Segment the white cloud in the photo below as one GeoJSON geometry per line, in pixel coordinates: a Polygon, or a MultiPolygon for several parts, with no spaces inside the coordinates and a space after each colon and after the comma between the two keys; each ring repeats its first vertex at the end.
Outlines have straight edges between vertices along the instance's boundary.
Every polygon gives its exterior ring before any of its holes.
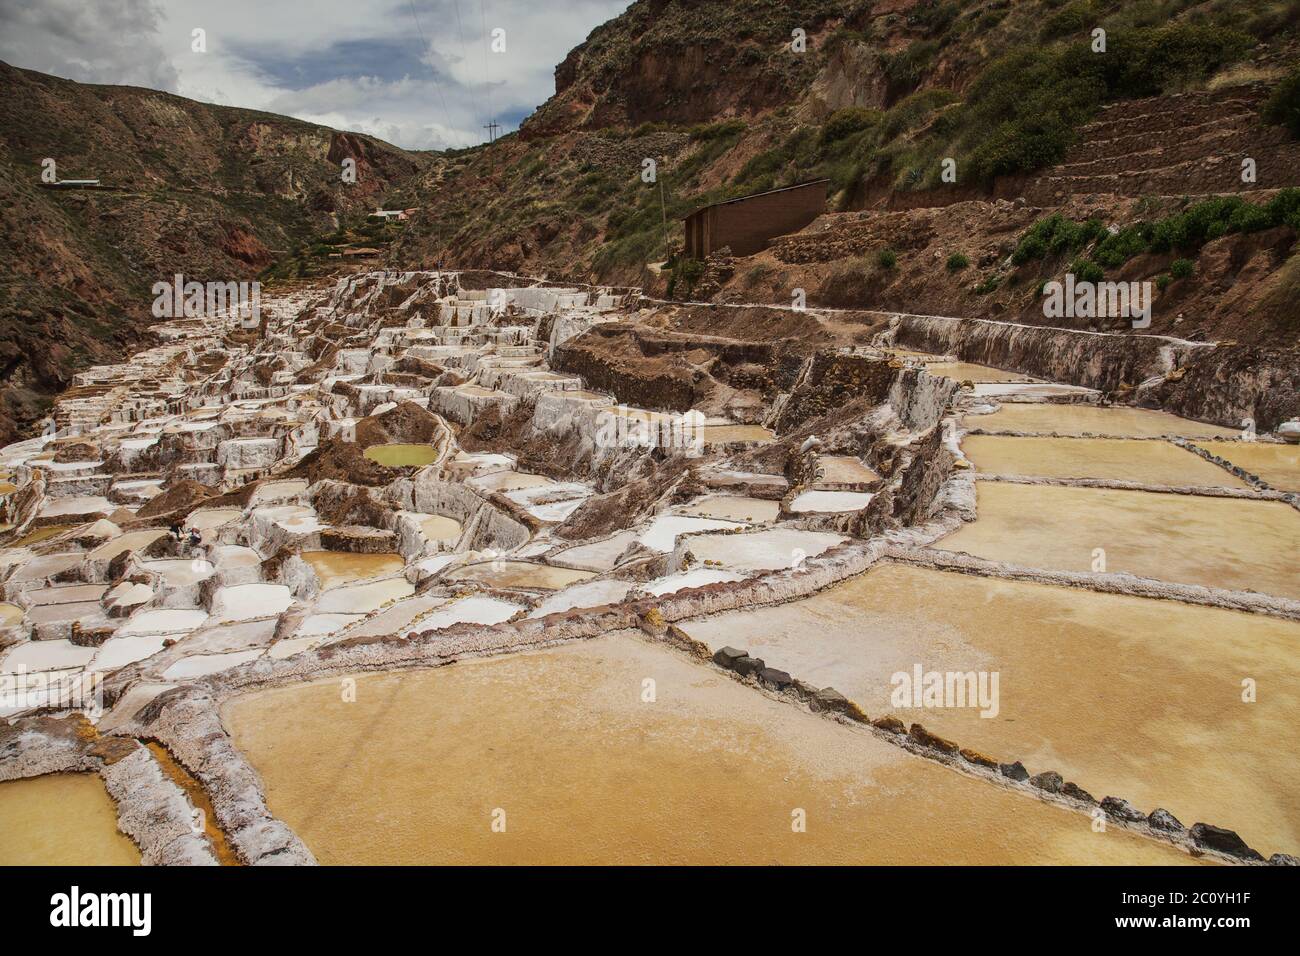
{"type": "Polygon", "coordinates": [[[629,0],[573,0],[561,7],[524,0],[319,0],[308,4],[259,0],[163,0],[161,7],[144,0],[26,0],[0,0],[0,57],[18,65],[85,81],[145,85],[209,102],[280,112],[330,126],[369,133],[409,148],[464,146],[484,140],[483,125],[493,119],[510,127],[553,93],[553,67],[597,25],[624,10],[629,0]],[[488,51],[492,29],[505,29],[506,52],[488,51]],[[191,50],[191,31],[198,27],[206,32],[207,52],[191,50]]]}

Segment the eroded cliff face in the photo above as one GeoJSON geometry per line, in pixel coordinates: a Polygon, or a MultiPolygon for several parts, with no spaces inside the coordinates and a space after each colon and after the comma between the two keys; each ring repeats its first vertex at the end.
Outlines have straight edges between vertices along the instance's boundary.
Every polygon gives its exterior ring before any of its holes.
{"type": "Polygon", "coordinates": [[[1198,350],[1184,357],[1178,370],[1140,393],[1143,401],[1188,417],[1246,429],[1250,422],[1259,431],[1273,431],[1283,422],[1300,417],[1300,355],[1294,350],[1274,349],[1240,345],[1221,345],[1209,350],[1198,350]]]}

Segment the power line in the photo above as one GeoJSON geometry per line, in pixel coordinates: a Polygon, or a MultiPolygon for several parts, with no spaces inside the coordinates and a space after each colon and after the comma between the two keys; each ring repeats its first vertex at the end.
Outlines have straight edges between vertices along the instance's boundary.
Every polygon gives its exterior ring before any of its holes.
{"type": "MultiPolygon", "coordinates": [[[[463,27],[459,5],[459,0],[453,0],[453,5],[455,10],[458,27],[458,32],[461,49],[462,60],[468,69],[469,64],[465,46],[463,31],[463,27]]],[[[475,115],[475,123],[480,117],[480,112],[472,81],[466,84],[469,91],[473,108],[475,115]]]]}
{"type": "Polygon", "coordinates": [[[484,78],[485,94],[487,101],[489,120],[495,121],[492,89],[490,75],[490,65],[489,36],[486,24],[485,0],[479,0],[482,35],[482,47],[484,78]]]}
{"type": "MultiPolygon", "coordinates": [[[[447,133],[450,135],[454,130],[441,86],[436,72],[431,61],[428,64],[443,110],[447,133]]],[[[408,6],[417,29],[423,51],[427,54],[431,51],[426,40],[416,12],[413,0],[408,0],[408,6]]]]}

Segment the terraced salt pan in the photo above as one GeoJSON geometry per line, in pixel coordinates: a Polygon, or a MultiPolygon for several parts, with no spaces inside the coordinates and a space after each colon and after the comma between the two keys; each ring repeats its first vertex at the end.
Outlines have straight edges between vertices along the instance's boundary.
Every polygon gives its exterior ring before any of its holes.
{"type": "Polygon", "coordinates": [[[532,488],[547,488],[559,484],[546,476],[511,471],[494,471],[487,474],[468,479],[465,483],[484,491],[506,492],[532,488]]]}
{"type": "Polygon", "coordinates": [[[650,525],[635,537],[638,542],[650,550],[667,553],[673,550],[678,536],[720,529],[740,529],[746,525],[728,521],[671,514],[663,514],[654,518],[650,525]]]}
{"type": "Polygon", "coordinates": [[[124,637],[113,637],[103,643],[97,651],[89,666],[90,670],[99,670],[110,671],[147,658],[163,650],[164,635],[137,635],[124,637]]]}
{"type": "Polygon", "coordinates": [[[347,634],[348,638],[376,636],[406,632],[414,621],[436,609],[447,604],[450,599],[442,595],[424,594],[394,603],[355,627],[349,629],[347,634]]]}
{"type": "Polygon", "coordinates": [[[0,866],[131,866],[140,864],[140,853],[130,839],[118,831],[116,808],[98,775],[90,773],[54,774],[0,783],[0,855],[0,866]]]}
{"type": "Polygon", "coordinates": [[[742,496],[717,494],[703,496],[675,510],[681,514],[736,522],[753,523],[771,523],[777,519],[780,505],[778,501],[742,496]]]}
{"type": "Polygon", "coordinates": [[[38,514],[42,517],[48,517],[102,513],[110,513],[117,509],[105,496],[69,496],[65,497],[47,499],[38,514]]]}
{"type": "Polygon", "coordinates": [[[284,530],[296,533],[307,534],[327,528],[327,524],[320,521],[314,509],[306,506],[288,505],[275,507],[255,509],[254,514],[267,517],[284,530]]]}
{"type": "Polygon", "coordinates": [[[1216,498],[1122,490],[978,482],[977,487],[978,518],[935,544],[938,549],[965,552],[987,559],[1056,570],[1092,571],[1095,549],[1104,549],[1107,570],[1163,580],[1300,598],[1300,575],[1296,574],[1294,555],[1300,552],[1300,513],[1283,502],[1216,498]]]}
{"type": "Polygon", "coordinates": [[[496,598],[481,596],[468,596],[451,602],[412,623],[408,628],[413,631],[421,631],[442,629],[460,623],[491,625],[507,621],[523,608],[519,606],[496,598]]]}
{"type": "Polygon", "coordinates": [[[393,443],[389,444],[374,445],[367,447],[364,452],[365,457],[383,466],[391,467],[425,466],[437,460],[439,453],[435,446],[428,444],[415,444],[393,443]]]}
{"type": "Polygon", "coordinates": [[[218,622],[238,621],[278,615],[288,608],[293,600],[292,594],[287,586],[267,583],[251,583],[218,588],[213,597],[212,608],[213,619],[218,622]]]}
{"type": "Polygon", "coordinates": [[[758,425],[749,425],[729,424],[727,425],[705,425],[700,427],[700,435],[705,445],[718,445],[736,442],[771,443],[776,439],[773,431],[758,425]]]}
{"type": "Polygon", "coordinates": [[[198,654],[183,658],[169,666],[163,673],[163,679],[171,681],[196,678],[223,671],[255,659],[264,654],[262,649],[213,654],[198,654]]]}
{"type": "Polygon", "coordinates": [[[861,492],[808,490],[799,494],[789,504],[790,511],[796,513],[841,513],[858,511],[866,507],[874,494],[861,492]]]}
{"type": "Polygon", "coordinates": [[[462,529],[461,523],[452,518],[440,515],[425,515],[407,512],[418,519],[422,535],[427,542],[445,545],[453,545],[460,537],[462,529]]]}
{"type": "Polygon", "coordinates": [[[294,638],[318,638],[331,635],[364,618],[364,614],[330,613],[312,615],[305,618],[294,634],[294,638]]]}
{"type": "Polygon", "coordinates": [[[24,564],[9,577],[8,581],[13,583],[39,581],[79,565],[84,559],[84,553],[72,552],[39,556],[31,559],[24,564]]]}
{"type": "Polygon", "coordinates": [[[576,608],[585,608],[618,603],[625,599],[629,591],[635,586],[633,582],[605,579],[576,584],[559,591],[545,599],[527,616],[531,619],[576,608]]]}
{"type": "Polygon", "coordinates": [[[300,557],[313,568],[323,591],[342,585],[377,577],[390,576],[401,571],[405,563],[400,555],[393,553],[356,553],[328,551],[301,552],[300,557]]]}
{"type": "Polygon", "coordinates": [[[99,584],[82,584],[80,585],[60,585],[39,589],[24,591],[22,597],[23,601],[29,605],[35,607],[58,604],[99,601],[107,590],[107,585],[99,584]]]}
{"type": "Polygon", "coordinates": [[[78,670],[85,666],[95,654],[95,648],[76,645],[66,640],[44,640],[19,643],[10,649],[0,660],[0,673],[36,672],[58,670],[78,670]]]}
{"type": "Polygon", "coordinates": [[[460,662],[437,669],[360,675],[355,703],[342,703],[336,680],[272,689],[232,700],[222,710],[222,720],[264,781],[270,811],[289,824],[323,864],[476,863],[752,863],[1188,863],[1187,855],[1114,827],[1093,834],[1088,818],[944,769],[873,737],[757,694],[722,674],[665,649],[619,635],[528,653],[460,662]],[[792,832],[793,807],[806,810],[807,833],[792,832]],[[507,833],[492,833],[492,811],[506,811],[507,833]],[[643,703],[644,680],[654,676],[656,703],[643,703]]]}
{"type": "Polygon", "coordinates": [[[701,587],[711,584],[744,580],[744,575],[730,571],[700,567],[656,579],[641,586],[643,590],[655,596],[661,596],[674,593],[687,588],[701,587]]]}
{"type": "Polygon", "coordinates": [[[286,479],[267,482],[260,485],[252,495],[252,504],[264,504],[268,502],[288,499],[296,497],[306,491],[308,484],[304,479],[286,479]]]}
{"type": "Polygon", "coordinates": [[[984,397],[1009,396],[1021,396],[1033,399],[1059,397],[1077,397],[1097,394],[1094,390],[1079,386],[1055,383],[1007,382],[1005,383],[978,383],[974,385],[973,395],[984,397]]]}
{"type": "Polygon", "coordinates": [[[184,520],[184,526],[202,532],[214,529],[241,517],[243,510],[236,508],[215,508],[194,511],[184,520]]]}
{"type": "Polygon", "coordinates": [[[618,559],[637,537],[634,531],[624,531],[603,540],[570,548],[558,552],[552,559],[563,564],[593,571],[607,571],[615,567],[618,559]]]}
{"type": "Polygon", "coordinates": [[[91,560],[102,561],[108,561],[125,552],[139,550],[146,547],[167,534],[166,529],[158,528],[124,533],[103,543],[89,552],[88,556],[91,560]]]}
{"type": "Polygon", "coordinates": [[[1167,436],[1191,438],[1204,437],[1234,437],[1239,431],[1182,418],[1163,411],[1113,406],[1104,408],[1088,404],[1032,403],[1006,403],[990,414],[970,414],[963,417],[963,427],[997,431],[1012,431],[1030,433],[1054,433],[1067,436],[1089,434],[1101,436],[1142,438],[1167,436]]]}
{"type": "Polygon", "coordinates": [[[524,561],[505,560],[477,563],[458,568],[445,575],[448,580],[459,581],[472,581],[494,587],[555,590],[592,578],[593,574],[589,572],[524,561]]]}
{"type": "Polygon", "coordinates": [[[880,476],[857,457],[821,455],[817,459],[817,477],[813,487],[819,489],[853,484],[862,485],[878,481],[880,476]]]}
{"type": "Polygon", "coordinates": [[[205,623],[209,617],[208,612],[201,610],[161,608],[139,611],[116,631],[116,637],[125,637],[137,635],[173,635],[191,631],[205,623]]]}
{"type": "Polygon", "coordinates": [[[1258,476],[1273,487],[1288,491],[1300,491],[1300,445],[1243,441],[1229,442],[1211,441],[1196,443],[1201,447],[1258,476]]]}
{"type": "Polygon", "coordinates": [[[338,587],[324,593],[316,600],[315,609],[316,613],[367,613],[378,609],[389,602],[411,596],[415,587],[402,576],[375,581],[338,587]]]}
{"type": "Polygon", "coordinates": [[[1238,612],[888,564],[797,602],[686,622],[688,634],[716,649],[729,643],[818,686],[834,686],[874,717],[888,712],[1005,762],[1022,759],[1032,773],[1053,768],[1099,798],[1114,793],[1147,811],[1163,806],[1189,825],[1200,820],[1235,829],[1263,854],[1300,850],[1300,796],[1292,785],[1300,744],[1290,730],[1300,718],[1300,623],[1238,612]],[[916,664],[925,672],[998,672],[998,715],[981,718],[979,708],[897,706],[891,700],[896,672],[911,675],[916,664]],[[1256,703],[1241,702],[1242,677],[1251,676],[1261,689],[1256,703]]]}
{"type": "Polygon", "coordinates": [[[1014,437],[969,434],[962,441],[962,449],[978,470],[989,474],[1065,478],[1105,479],[1174,487],[1249,487],[1245,483],[1222,468],[1170,442],[1101,438],[1014,437]]]}
{"type": "Polygon", "coordinates": [[[160,574],[167,586],[175,588],[196,584],[212,576],[216,567],[209,561],[201,559],[163,559],[142,563],[145,569],[160,574]]]}
{"type": "Polygon", "coordinates": [[[926,370],[932,374],[945,376],[958,382],[969,381],[977,384],[984,383],[1034,382],[1040,381],[1022,373],[1004,370],[976,363],[958,362],[934,362],[925,364],[926,370]]]}
{"type": "Polygon", "coordinates": [[[717,562],[729,569],[753,572],[794,568],[807,558],[814,557],[848,540],[841,535],[788,528],[771,528],[759,532],[730,535],[701,535],[690,538],[689,549],[699,562],[710,561],[717,562]]]}
{"type": "Polygon", "coordinates": [[[0,627],[22,623],[24,612],[22,608],[16,605],[5,602],[0,602],[0,627]]]}

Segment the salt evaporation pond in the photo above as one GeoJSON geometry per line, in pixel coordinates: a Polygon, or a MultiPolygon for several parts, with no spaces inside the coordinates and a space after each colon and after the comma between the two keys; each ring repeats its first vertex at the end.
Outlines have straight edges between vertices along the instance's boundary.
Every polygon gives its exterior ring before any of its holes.
{"type": "Polygon", "coordinates": [[[1069,571],[1092,571],[1096,548],[1104,551],[1106,569],[1173,582],[1261,592],[1300,599],[1300,575],[1296,574],[1295,555],[1300,552],[1300,513],[1284,503],[1107,489],[978,482],[977,491],[978,518],[935,544],[938,548],[1026,566],[1069,571]]]}
{"type": "Polygon", "coordinates": [[[424,466],[437,460],[438,450],[435,446],[427,444],[392,443],[368,446],[364,452],[365,457],[385,467],[395,467],[424,466]]]}
{"type": "Polygon", "coordinates": [[[890,713],[1005,762],[1021,759],[1032,773],[1053,769],[1099,798],[1112,794],[1129,799],[1146,812],[1163,806],[1189,826],[1199,820],[1235,829],[1264,854],[1300,850],[1300,796],[1292,785],[1300,749],[1290,729],[1300,721],[1299,623],[1222,609],[887,564],[800,601],[684,622],[685,631],[711,648],[737,646],[816,686],[833,686],[874,716],[890,713]],[[979,707],[912,707],[893,704],[894,674],[912,674],[918,662],[924,671],[999,674],[997,715],[982,718],[979,707]],[[1243,675],[1270,675],[1255,704],[1241,702],[1243,675]]]}
{"type": "Polygon", "coordinates": [[[118,831],[116,809],[100,778],[94,774],[65,774],[61,773],[0,783],[0,866],[119,866],[140,865],[140,853],[131,840],[118,831]]]}
{"type": "Polygon", "coordinates": [[[1103,479],[1173,487],[1247,487],[1246,483],[1222,468],[1172,443],[1152,440],[1132,440],[1109,438],[1070,438],[969,435],[962,440],[962,449],[979,471],[997,475],[1063,478],[1103,479]]]}
{"type": "Polygon", "coordinates": [[[335,680],[265,690],[226,702],[221,718],[264,781],[270,811],[289,825],[324,864],[760,864],[776,863],[979,864],[1018,863],[1176,864],[1193,862],[1186,854],[1115,827],[1094,834],[1089,818],[953,772],[878,739],[773,700],[678,654],[623,634],[535,652],[466,661],[435,669],[360,675],[354,702],[343,703],[335,680]],[[641,700],[647,674],[656,680],[656,703],[641,700]],[[806,832],[793,832],[792,811],[806,814],[806,832]],[[504,812],[505,833],[492,829],[504,812]]]}
{"type": "Polygon", "coordinates": [[[558,567],[523,561],[494,561],[470,565],[448,572],[445,576],[448,581],[472,581],[491,586],[506,588],[510,587],[530,589],[556,590],[578,582],[587,580],[594,576],[591,572],[558,567]]]}
{"type": "Polygon", "coordinates": [[[404,567],[404,561],[400,555],[393,553],[358,553],[327,551],[302,552],[300,557],[312,567],[323,590],[358,581],[400,573],[404,567]]]}
{"type": "Polygon", "coordinates": [[[1064,436],[1090,434],[1100,436],[1146,438],[1168,436],[1192,438],[1205,437],[1232,437],[1239,433],[1232,429],[1193,421],[1162,411],[1123,407],[1102,407],[1086,404],[1030,403],[1006,403],[990,414],[969,414],[963,420],[963,428],[1048,434],[1053,433],[1064,436]]]}
{"type": "Polygon", "coordinates": [[[1197,443],[1203,448],[1256,475],[1275,488],[1290,491],[1300,491],[1300,445],[1246,441],[1226,442],[1213,441],[1197,443]]]}

